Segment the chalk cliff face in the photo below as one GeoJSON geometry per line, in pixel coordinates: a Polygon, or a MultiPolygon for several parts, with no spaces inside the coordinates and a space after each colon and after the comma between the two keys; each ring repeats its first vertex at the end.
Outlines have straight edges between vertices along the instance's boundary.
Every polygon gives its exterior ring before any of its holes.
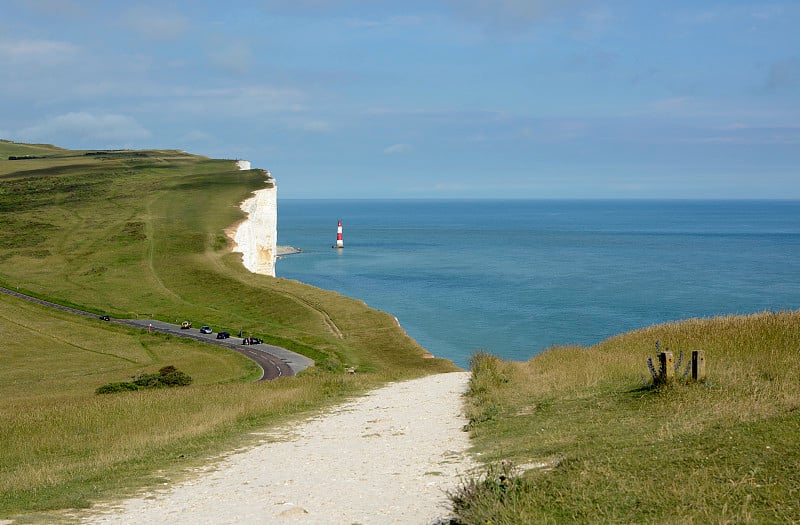
{"type": "MultiPolygon", "coordinates": [[[[277,234],[277,187],[268,170],[263,170],[266,177],[266,188],[254,192],[254,196],[241,203],[240,207],[245,213],[247,217],[237,228],[233,237],[235,243],[234,252],[239,252],[243,254],[243,265],[252,272],[266,275],[275,276],[275,269],[277,234]]],[[[246,161],[237,161],[241,169],[250,169],[250,163],[246,161]]]]}

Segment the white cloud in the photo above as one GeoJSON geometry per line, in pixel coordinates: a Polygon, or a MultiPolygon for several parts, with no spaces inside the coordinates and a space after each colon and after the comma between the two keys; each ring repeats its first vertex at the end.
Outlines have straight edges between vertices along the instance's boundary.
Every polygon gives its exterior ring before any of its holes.
{"type": "Polygon", "coordinates": [[[63,62],[73,59],[80,49],[72,43],[49,40],[31,40],[8,41],[0,41],[0,58],[15,62],[37,62],[50,64],[63,62]]]}
{"type": "Polygon", "coordinates": [[[537,141],[538,142],[568,142],[577,140],[587,136],[590,130],[590,126],[587,122],[583,121],[564,119],[543,119],[535,123],[535,127],[525,126],[520,129],[518,135],[521,139],[537,141]]]}
{"type": "Polygon", "coordinates": [[[246,73],[250,70],[252,61],[252,53],[250,48],[245,42],[229,42],[215,48],[209,52],[209,57],[212,63],[223,70],[231,73],[240,74],[246,73]]]}
{"type": "Polygon", "coordinates": [[[346,24],[350,27],[362,29],[363,28],[374,28],[381,27],[385,25],[383,21],[361,18],[346,18],[346,24]]]}
{"type": "Polygon", "coordinates": [[[307,108],[303,105],[304,93],[294,89],[275,88],[262,86],[210,89],[176,88],[170,92],[170,96],[175,98],[171,110],[202,114],[227,115],[233,117],[250,117],[267,113],[303,111],[307,108]]]}
{"type": "Polygon", "coordinates": [[[290,114],[288,115],[284,115],[280,120],[287,129],[304,131],[305,132],[319,134],[325,134],[329,133],[333,130],[333,126],[328,121],[322,120],[313,120],[301,114],[290,114]]]}
{"type": "Polygon", "coordinates": [[[465,184],[457,182],[440,182],[433,185],[433,189],[440,190],[445,190],[449,191],[454,190],[471,190],[478,189],[478,186],[465,184]]]}
{"type": "Polygon", "coordinates": [[[796,57],[774,63],[770,66],[766,83],[766,89],[772,91],[772,90],[793,89],[800,87],[800,59],[796,57]]]}
{"type": "Polygon", "coordinates": [[[211,142],[214,138],[209,134],[199,130],[192,130],[183,135],[179,140],[181,142],[191,143],[204,142],[211,142]]]}
{"type": "Polygon", "coordinates": [[[703,6],[701,9],[694,8],[678,10],[673,13],[679,24],[700,25],[716,22],[723,16],[723,12],[717,6],[711,7],[707,7],[703,6]]]}
{"type": "Polygon", "coordinates": [[[669,113],[686,109],[692,100],[690,97],[669,97],[671,98],[661,99],[654,102],[651,107],[657,112],[669,113]]]}
{"type": "Polygon", "coordinates": [[[356,18],[346,18],[345,23],[347,26],[358,29],[362,29],[385,28],[389,27],[396,28],[405,28],[413,26],[418,26],[423,23],[423,19],[419,16],[401,15],[389,16],[378,19],[356,18]]]}
{"type": "Polygon", "coordinates": [[[379,8],[383,5],[394,5],[387,0],[262,0],[261,4],[262,8],[269,12],[283,14],[310,16],[317,16],[337,12],[352,10],[363,12],[372,9],[379,8]]]}
{"type": "Polygon", "coordinates": [[[725,124],[718,126],[716,129],[723,131],[732,131],[750,129],[751,126],[741,122],[732,122],[734,123],[725,124]]]}
{"type": "Polygon", "coordinates": [[[800,127],[791,127],[753,128],[745,126],[709,130],[712,134],[696,137],[690,137],[679,140],[678,142],[706,144],[727,144],[750,145],[791,145],[800,144],[800,127]]]}
{"type": "Polygon", "coordinates": [[[395,154],[401,154],[409,152],[413,150],[412,146],[408,144],[402,143],[398,143],[384,148],[383,153],[388,155],[395,154]]]}
{"type": "Polygon", "coordinates": [[[752,9],[751,16],[756,19],[763,20],[772,20],[783,16],[785,11],[784,7],[780,5],[756,5],[748,7],[752,9]]]}
{"type": "Polygon", "coordinates": [[[538,23],[561,12],[568,11],[584,0],[444,0],[445,5],[447,5],[455,15],[477,24],[482,25],[493,31],[512,32],[525,30],[538,23]]]}
{"type": "Polygon", "coordinates": [[[616,16],[606,8],[594,7],[590,10],[580,13],[580,25],[574,32],[575,36],[586,38],[595,36],[607,32],[617,21],[616,16]]]}
{"type": "Polygon", "coordinates": [[[151,133],[132,118],[124,115],[112,114],[105,114],[97,115],[86,112],[73,112],[57,116],[41,123],[22,129],[18,134],[23,140],[32,141],[53,141],[67,143],[91,144],[96,147],[117,146],[130,144],[150,138],[151,133]]]}
{"type": "Polygon", "coordinates": [[[303,124],[303,129],[306,131],[318,133],[327,133],[331,131],[331,127],[330,124],[324,121],[310,121],[303,124]]]}
{"type": "Polygon", "coordinates": [[[150,8],[141,6],[130,9],[123,15],[123,22],[130,28],[148,38],[160,40],[170,40],[176,38],[186,31],[189,25],[188,20],[179,14],[170,12],[162,8],[150,8]]]}
{"type": "Polygon", "coordinates": [[[87,10],[91,10],[93,6],[85,0],[16,0],[18,5],[35,13],[40,16],[62,19],[66,17],[73,18],[79,16],[86,16],[87,10]]]}

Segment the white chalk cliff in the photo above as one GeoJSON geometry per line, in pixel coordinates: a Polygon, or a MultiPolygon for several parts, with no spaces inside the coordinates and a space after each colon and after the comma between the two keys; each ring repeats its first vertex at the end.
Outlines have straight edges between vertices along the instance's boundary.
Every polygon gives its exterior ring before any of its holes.
{"type": "MultiPolygon", "coordinates": [[[[262,170],[266,177],[266,188],[253,192],[254,196],[243,201],[240,206],[247,216],[245,220],[239,224],[233,236],[235,245],[232,251],[242,253],[243,266],[254,273],[275,276],[275,263],[277,252],[277,186],[269,171],[262,170]]],[[[236,162],[241,170],[250,170],[250,162],[241,160],[236,162]]]]}

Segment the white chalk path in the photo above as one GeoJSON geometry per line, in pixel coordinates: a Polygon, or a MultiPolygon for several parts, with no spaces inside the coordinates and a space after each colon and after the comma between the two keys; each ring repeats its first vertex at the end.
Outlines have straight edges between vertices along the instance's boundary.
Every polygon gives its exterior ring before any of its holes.
{"type": "Polygon", "coordinates": [[[85,519],[85,524],[363,524],[431,524],[448,515],[447,491],[456,488],[462,478],[474,465],[466,451],[469,446],[467,433],[463,432],[462,393],[467,389],[468,372],[456,372],[392,384],[336,408],[330,412],[288,428],[278,429],[264,437],[268,442],[225,459],[212,471],[160,492],[125,501],[119,506],[85,519]]]}

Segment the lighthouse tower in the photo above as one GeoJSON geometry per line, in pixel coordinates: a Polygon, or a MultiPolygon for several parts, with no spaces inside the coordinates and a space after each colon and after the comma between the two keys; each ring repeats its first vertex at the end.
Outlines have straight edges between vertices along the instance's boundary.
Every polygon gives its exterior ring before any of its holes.
{"type": "Polygon", "coordinates": [[[342,221],[341,220],[342,219],[338,220],[337,231],[337,235],[336,244],[331,247],[337,249],[343,249],[342,221]]]}

